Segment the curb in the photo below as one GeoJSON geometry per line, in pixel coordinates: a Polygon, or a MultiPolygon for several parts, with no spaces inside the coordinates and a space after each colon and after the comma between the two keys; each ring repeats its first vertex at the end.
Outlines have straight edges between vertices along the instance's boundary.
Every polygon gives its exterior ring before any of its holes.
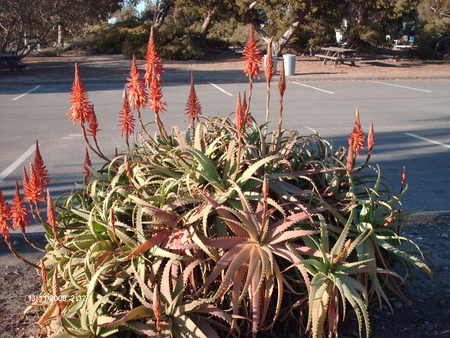
{"type": "Polygon", "coordinates": [[[405,217],[405,220],[409,222],[414,224],[425,223],[439,223],[450,222],[450,210],[446,210],[442,211],[425,211],[419,212],[413,215],[405,217]]]}
{"type": "MultiPolygon", "coordinates": [[[[286,79],[288,82],[303,81],[301,82],[322,81],[392,81],[409,80],[413,81],[428,80],[450,80],[450,76],[413,76],[373,77],[322,77],[302,77],[302,75],[296,75],[292,76],[287,76],[286,79]]],[[[0,81],[0,86],[20,86],[43,85],[73,85],[73,79],[46,80],[36,79],[24,79],[21,81],[12,81],[5,83],[0,81]]],[[[83,84],[122,84],[126,83],[126,78],[120,78],[102,79],[94,78],[87,78],[83,79],[83,84]]],[[[210,82],[219,83],[244,83],[248,82],[248,79],[206,78],[199,78],[194,82],[199,83],[206,83],[210,82]]],[[[172,78],[169,77],[164,80],[164,83],[174,83],[189,84],[191,80],[187,79],[174,77],[172,78]]],[[[261,80],[260,81],[256,81],[253,83],[262,82],[266,83],[262,80],[261,80]]]]}

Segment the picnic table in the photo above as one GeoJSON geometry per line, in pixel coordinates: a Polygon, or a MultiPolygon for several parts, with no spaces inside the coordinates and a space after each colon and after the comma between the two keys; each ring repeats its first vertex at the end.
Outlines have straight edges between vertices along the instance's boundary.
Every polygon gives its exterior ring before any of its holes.
{"type": "Polygon", "coordinates": [[[321,47],[320,50],[325,54],[315,54],[315,56],[323,60],[324,66],[329,60],[333,61],[333,66],[335,66],[339,63],[344,63],[344,61],[350,61],[352,66],[355,66],[355,62],[356,58],[352,55],[358,50],[354,49],[351,49],[339,47],[321,47]]]}
{"type": "Polygon", "coordinates": [[[22,63],[17,55],[14,55],[6,53],[0,53],[0,69],[5,69],[16,70],[14,69],[20,70],[26,67],[26,65],[22,63]]]}

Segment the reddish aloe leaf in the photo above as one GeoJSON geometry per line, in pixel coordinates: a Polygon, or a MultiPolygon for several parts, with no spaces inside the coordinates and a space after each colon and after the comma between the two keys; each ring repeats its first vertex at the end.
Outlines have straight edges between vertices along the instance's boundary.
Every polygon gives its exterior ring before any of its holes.
{"type": "Polygon", "coordinates": [[[205,193],[201,191],[200,191],[208,202],[217,210],[222,218],[230,229],[236,236],[244,238],[248,238],[249,235],[247,231],[242,228],[236,221],[233,215],[225,209],[221,207],[221,205],[214,200],[205,193]]]}
{"type": "Polygon", "coordinates": [[[161,82],[161,76],[164,70],[162,63],[157,51],[154,41],[154,28],[152,25],[151,28],[147,50],[147,53],[145,57],[146,61],[146,65],[145,70],[146,70],[144,78],[146,87],[149,88],[151,84],[151,82],[154,76],[158,82],[161,82]]]}
{"type": "Polygon", "coordinates": [[[234,247],[239,244],[243,243],[243,242],[248,240],[248,238],[236,237],[220,237],[222,238],[206,239],[203,241],[206,246],[213,248],[218,248],[229,249],[234,247]]]}
{"type": "Polygon", "coordinates": [[[87,120],[91,104],[88,100],[88,94],[83,85],[80,78],[78,70],[78,65],[76,62],[75,67],[75,79],[73,84],[70,102],[72,106],[69,111],[68,115],[71,115],[70,121],[74,121],[74,126],[78,120],[81,126],[83,126],[87,120]]]}
{"type": "Polygon", "coordinates": [[[9,229],[12,228],[8,223],[8,222],[11,218],[11,209],[3,195],[2,191],[0,189],[0,233],[4,235],[2,236],[6,239],[9,239],[9,229]]]}
{"type": "Polygon", "coordinates": [[[259,64],[261,63],[261,53],[257,47],[253,32],[253,27],[250,23],[250,31],[249,38],[244,49],[243,56],[245,60],[244,65],[244,71],[250,80],[251,80],[257,77],[259,78],[260,68],[259,64]]]}
{"type": "Polygon", "coordinates": [[[119,261],[124,261],[129,260],[136,256],[140,255],[146,251],[162,243],[169,238],[170,234],[171,234],[171,230],[165,230],[158,232],[158,233],[147,240],[142,244],[136,248],[127,256],[123,258],[119,259],[119,261]]]}
{"type": "Polygon", "coordinates": [[[137,67],[134,55],[132,59],[132,64],[130,74],[130,78],[127,78],[128,81],[126,90],[128,95],[128,98],[130,105],[133,109],[140,110],[141,107],[145,107],[148,101],[148,95],[145,89],[143,82],[140,78],[140,74],[137,67]]]}
{"type": "Polygon", "coordinates": [[[19,228],[23,232],[25,232],[25,227],[31,225],[31,222],[28,217],[28,210],[24,200],[20,193],[19,188],[19,184],[16,180],[16,188],[11,210],[11,217],[13,224],[13,229],[19,228]]]}

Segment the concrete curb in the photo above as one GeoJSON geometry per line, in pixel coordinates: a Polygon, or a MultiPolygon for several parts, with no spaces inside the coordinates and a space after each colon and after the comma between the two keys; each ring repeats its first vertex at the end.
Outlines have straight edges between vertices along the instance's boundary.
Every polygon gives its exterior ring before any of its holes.
{"type": "Polygon", "coordinates": [[[404,219],[409,222],[414,224],[427,223],[439,223],[450,222],[450,210],[447,210],[443,211],[425,211],[419,212],[413,215],[409,216],[404,219]]]}
{"type": "MultiPolygon", "coordinates": [[[[288,82],[302,81],[300,82],[325,81],[393,81],[408,80],[412,81],[427,80],[450,80],[450,76],[396,76],[388,77],[384,76],[380,77],[362,76],[329,77],[325,76],[321,77],[313,77],[300,75],[289,76],[285,77],[288,82]]],[[[20,86],[43,85],[73,85],[73,79],[32,79],[23,78],[21,79],[15,79],[7,83],[0,81],[0,86],[20,86]]],[[[240,79],[223,77],[217,76],[219,77],[199,77],[194,81],[197,83],[207,83],[211,82],[216,83],[247,83],[248,79],[244,78],[240,79]]],[[[121,78],[116,77],[112,78],[86,78],[82,80],[84,84],[126,84],[126,78],[120,77],[121,78]]],[[[177,83],[186,84],[190,83],[190,79],[186,76],[166,76],[164,79],[164,83],[177,83]]],[[[265,82],[263,78],[260,80],[254,82],[265,82]]]]}

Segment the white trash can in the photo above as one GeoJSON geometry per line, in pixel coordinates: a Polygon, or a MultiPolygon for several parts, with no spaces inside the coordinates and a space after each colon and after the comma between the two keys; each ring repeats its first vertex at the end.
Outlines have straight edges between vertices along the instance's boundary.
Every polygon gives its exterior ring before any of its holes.
{"type": "MultiPolygon", "coordinates": [[[[277,62],[278,56],[276,55],[272,55],[273,62],[274,74],[276,74],[277,70],[277,62]]],[[[266,60],[267,55],[264,55],[264,66],[265,68],[266,60]]]]}
{"type": "Polygon", "coordinates": [[[286,76],[295,75],[296,56],[297,55],[290,54],[287,54],[283,55],[285,74],[286,76]]]}

